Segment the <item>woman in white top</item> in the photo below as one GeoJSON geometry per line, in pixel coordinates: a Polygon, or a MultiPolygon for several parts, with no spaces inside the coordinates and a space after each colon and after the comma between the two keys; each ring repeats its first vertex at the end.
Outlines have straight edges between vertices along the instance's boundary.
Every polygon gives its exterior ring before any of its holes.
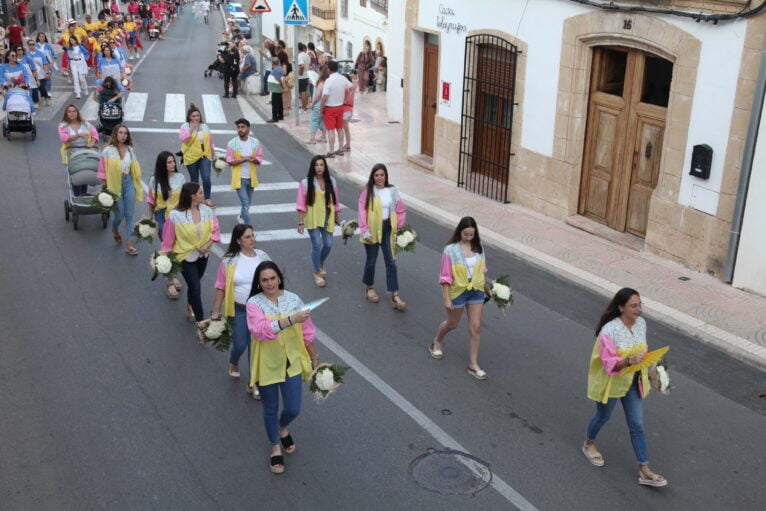
{"type": "MultiPolygon", "coordinates": [[[[215,283],[216,293],[211,318],[216,319],[221,317],[221,309],[223,305],[225,315],[232,326],[232,343],[229,361],[229,374],[235,381],[240,378],[239,361],[246,348],[250,349],[250,336],[247,323],[246,305],[251,289],[256,269],[261,262],[271,260],[267,253],[256,248],[256,238],[252,227],[245,224],[237,224],[233,230],[229,246],[219,266],[215,283]]],[[[256,399],[261,399],[256,386],[248,386],[248,392],[256,399]]],[[[251,359],[248,353],[247,361],[251,359]]]]}

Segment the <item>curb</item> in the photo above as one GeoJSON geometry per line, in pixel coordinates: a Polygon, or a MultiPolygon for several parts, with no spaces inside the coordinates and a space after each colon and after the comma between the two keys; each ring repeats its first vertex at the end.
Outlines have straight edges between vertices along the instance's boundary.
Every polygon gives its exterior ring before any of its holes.
{"type": "MultiPolygon", "coordinates": [[[[727,354],[762,371],[766,371],[766,347],[760,345],[717,327],[651,298],[641,297],[645,307],[645,312],[648,316],[670,328],[692,337],[717,350],[727,354]]],[[[482,229],[482,237],[488,245],[516,256],[540,269],[586,288],[610,299],[622,286],[509,238],[488,229],[482,229]]],[[[399,193],[411,209],[423,215],[440,225],[451,228],[461,219],[457,216],[430,204],[404,192],[399,193]]],[[[367,181],[364,177],[353,173],[335,173],[336,177],[357,185],[365,185],[367,181]]],[[[246,99],[262,117],[268,118],[262,107],[255,100],[246,99]]],[[[309,147],[301,140],[285,129],[281,128],[303,147],[310,151],[309,147]]]]}

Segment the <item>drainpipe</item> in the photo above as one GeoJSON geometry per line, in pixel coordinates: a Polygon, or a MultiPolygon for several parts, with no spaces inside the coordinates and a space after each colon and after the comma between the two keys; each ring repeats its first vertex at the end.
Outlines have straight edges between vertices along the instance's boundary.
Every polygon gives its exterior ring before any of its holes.
{"type": "Polygon", "coordinates": [[[758,135],[758,130],[764,106],[764,93],[766,93],[766,41],[764,41],[758,78],[756,84],[751,116],[746,137],[735,205],[730,233],[729,246],[723,270],[722,280],[727,283],[732,283],[736,264],[738,248],[744,216],[747,195],[754,157],[754,153],[758,135]]]}

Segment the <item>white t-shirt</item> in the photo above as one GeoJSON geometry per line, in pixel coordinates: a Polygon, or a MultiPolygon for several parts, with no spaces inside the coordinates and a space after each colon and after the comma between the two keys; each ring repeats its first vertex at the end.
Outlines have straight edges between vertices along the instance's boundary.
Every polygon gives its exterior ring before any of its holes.
{"type": "Polygon", "coordinates": [[[352,84],[342,75],[336,72],[330,75],[324,84],[322,95],[327,97],[326,106],[331,107],[342,106],[345,100],[346,90],[352,87],[352,84]]]}
{"type": "Polygon", "coordinates": [[[298,76],[299,79],[304,79],[309,77],[308,74],[309,68],[310,70],[311,59],[307,52],[301,52],[298,56],[298,61],[299,65],[303,65],[303,73],[298,76]]]}
{"type": "Polygon", "coordinates": [[[379,197],[381,201],[382,209],[382,215],[384,220],[389,218],[392,205],[392,199],[391,192],[390,188],[384,188],[380,189],[376,187],[373,188],[375,197],[379,197]]]}
{"type": "Polygon", "coordinates": [[[131,152],[127,149],[123,158],[122,156],[120,165],[121,167],[121,171],[123,175],[127,175],[130,173],[130,169],[132,161],[131,152]]]}
{"type": "Polygon", "coordinates": [[[468,274],[468,278],[471,279],[473,275],[474,268],[477,263],[478,259],[478,255],[474,255],[466,258],[466,262],[468,274]]]}
{"type": "MultiPolygon", "coordinates": [[[[253,149],[250,138],[245,141],[239,140],[239,144],[241,148],[241,154],[243,158],[253,156],[253,149]]],[[[250,162],[243,162],[240,167],[241,179],[250,179],[250,162]]]]}
{"type": "Polygon", "coordinates": [[[255,272],[259,264],[269,259],[265,252],[256,249],[256,257],[248,257],[241,251],[237,259],[233,282],[234,288],[235,302],[242,305],[246,304],[249,297],[255,272]]]}

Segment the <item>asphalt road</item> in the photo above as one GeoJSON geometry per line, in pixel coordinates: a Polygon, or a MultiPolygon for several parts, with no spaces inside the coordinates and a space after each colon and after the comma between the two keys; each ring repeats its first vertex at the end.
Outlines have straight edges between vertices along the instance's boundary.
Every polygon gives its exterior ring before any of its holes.
{"type": "MultiPolygon", "coordinates": [[[[162,284],[149,281],[149,246],[139,245],[140,257],[127,257],[94,217],[82,217],[79,232],[62,218],[66,190],[55,129],[64,102],[54,114],[41,112],[36,142],[16,134],[11,142],[0,140],[0,262],[0,508],[10,510],[232,509],[236,508],[377,510],[422,509],[513,509],[519,494],[536,509],[758,509],[766,497],[766,380],[764,374],[662,324],[648,321],[651,346],[668,345],[674,390],[668,397],[653,393],[645,403],[645,423],[652,466],[671,481],[666,489],[638,487],[636,466],[623,416],[618,411],[597,440],[607,462],[604,468],[591,467],[578,450],[594,404],[585,398],[587,364],[593,341],[593,326],[606,304],[603,298],[487,245],[490,274],[510,273],[516,302],[505,316],[490,304],[485,310],[480,361],[490,379],[481,383],[467,375],[467,332],[464,324],[447,339],[444,361],[433,361],[425,350],[444,315],[436,279],[448,230],[410,211],[409,221],[423,237],[416,252],[398,258],[401,292],[409,306],[405,314],[364,300],[361,280],[364,252],[356,239],[344,246],[338,237],[328,263],[328,287],[319,290],[312,283],[307,239],[262,241],[258,245],[285,269],[289,288],[307,300],[329,295],[330,301],[315,312],[321,359],[352,364],[345,387],[320,406],[305,394],[302,414],[290,429],[299,449],[286,459],[287,474],[277,478],[268,471],[269,446],[263,430],[260,407],[226,374],[227,356],[198,345],[181,302],[167,301],[162,284]],[[476,482],[457,465],[410,466],[417,457],[458,444],[490,468],[492,485],[466,494],[448,494],[476,482]],[[425,489],[420,483],[447,485],[442,493],[425,489]]],[[[156,45],[137,71],[134,91],[149,93],[145,116],[130,127],[159,130],[133,134],[146,182],[159,150],[178,150],[177,123],[164,123],[165,93],[184,93],[186,101],[202,102],[201,94],[222,94],[220,80],[201,78],[222,25],[217,16],[209,27],[193,21],[188,9],[166,39],[156,45]]],[[[271,163],[258,170],[261,183],[289,187],[305,175],[310,155],[274,125],[253,125],[271,163]]],[[[267,212],[252,216],[258,233],[294,228],[295,214],[267,212]]],[[[255,191],[254,205],[293,203],[295,189],[255,191]]],[[[358,188],[341,180],[342,218],[353,219],[358,188]]],[[[233,121],[243,113],[237,101],[222,100],[227,123],[212,128],[233,130],[233,121]]],[[[218,258],[212,257],[205,280],[204,304],[209,312],[218,258]]],[[[214,192],[219,209],[239,205],[233,192],[214,192]]],[[[220,216],[223,232],[231,232],[236,215],[220,216]]],[[[383,263],[378,264],[378,292],[383,292],[383,263]]],[[[233,135],[215,135],[220,147],[233,135]]],[[[213,184],[227,185],[226,173],[213,184]]]]}

